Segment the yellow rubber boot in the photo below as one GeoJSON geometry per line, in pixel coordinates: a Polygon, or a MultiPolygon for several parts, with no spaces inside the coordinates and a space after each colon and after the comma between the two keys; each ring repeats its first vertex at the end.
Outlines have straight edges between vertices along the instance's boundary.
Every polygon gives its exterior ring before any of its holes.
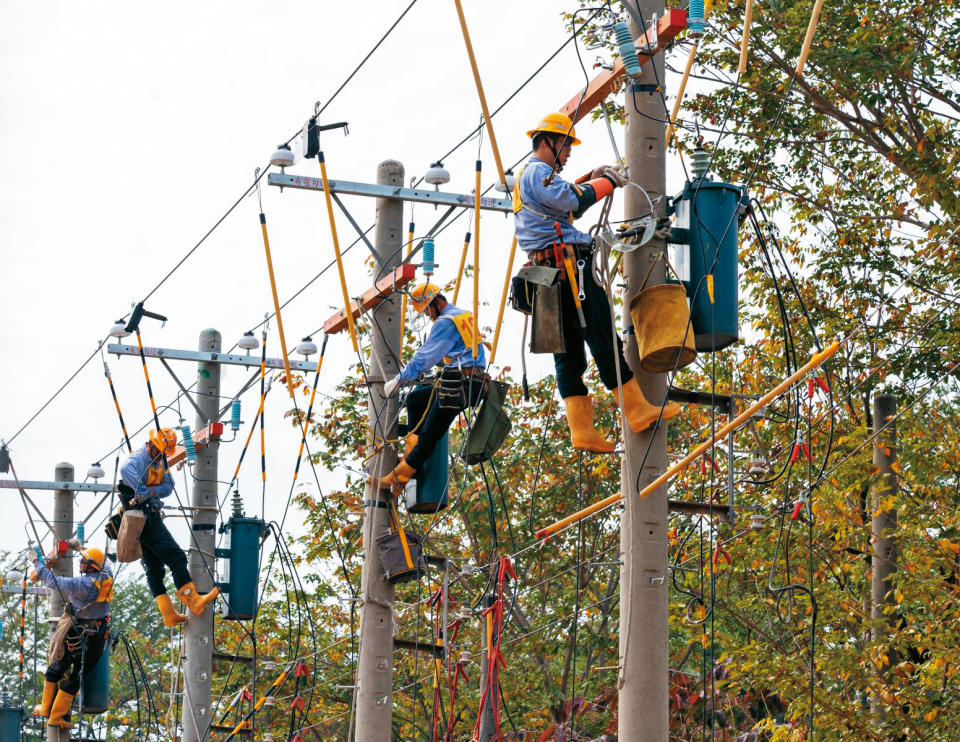
{"type": "Polygon", "coordinates": [[[165,593],[155,598],[159,610],[163,618],[164,627],[171,628],[184,623],[188,620],[185,615],[181,614],[176,611],[168,594],[165,593]]]}
{"type": "Polygon", "coordinates": [[[372,477],[367,478],[367,483],[373,484],[382,490],[394,489],[394,487],[403,488],[416,473],[416,470],[411,467],[405,459],[400,461],[396,467],[384,477],[378,480],[372,477]]]}
{"type": "Polygon", "coordinates": [[[35,706],[33,712],[34,716],[46,718],[50,716],[52,705],[57,692],[58,686],[55,682],[45,681],[44,687],[40,704],[35,706]]]}
{"type": "Polygon", "coordinates": [[[67,720],[67,716],[70,712],[73,701],[76,696],[66,693],[61,689],[57,694],[52,706],[50,717],[48,722],[48,726],[53,726],[68,730],[73,728],[73,724],[67,720]]]}
{"type": "Polygon", "coordinates": [[[593,406],[591,397],[584,395],[564,398],[568,425],[570,432],[572,448],[597,453],[610,453],[614,451],[615,447],[614,443],[607,440],[596,431],[593,422],[593,406]]]}
{"type": "Polygon", "coordinates": [[[195,583],[191,581],[181,587],[177,590],[177,596],[188,608],[195,616],[202,616],[208,604],[214,600],[219,594],[219,588],[215,587],[208,593],[204,594],[200,594],[197,589],[195,583]]]}
{"type": "Polygon", "coordinates": [[[404,457],[410,454],[419,441],[419,436],[415,433],[410,433],[405,436],[405,444],[404,457]]]}
{"type": "Polygon", "coordinates": [[[648,402],[639,386],[638,381],[634,378],[620,387],[623,397],[624,412],[630,428],[636,433],[643,431],[659,419],[668,420],[678,415],[681,410],[680,406],[674,403],[666,404],[663,408],[661,415],[661,408],[648,402]]]}

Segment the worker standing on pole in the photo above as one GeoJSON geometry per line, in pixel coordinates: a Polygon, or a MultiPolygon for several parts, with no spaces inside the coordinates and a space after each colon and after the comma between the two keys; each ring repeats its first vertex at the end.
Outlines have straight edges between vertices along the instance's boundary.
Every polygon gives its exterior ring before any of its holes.
{"type": "MultiPolygon", "coordinates": [[[[574,227],[573,222],[591,206],[625,184],[623,176],[611,167],[599,166],[572,185],[558,177],[569,157],[572,146],[580,144],[571,119],[562,113],[550,113],[526,134],[532,139],[532,156],[519,174],[513,192],[513,208],[517,241],[531,264],[559,269],[559,302],[535,301],[535,327],[538,321],[560,326],[553,354],[558,388],[565,404],[572,445],[577,449],[601,453],[612,452],[615,445],[597,432],[593,424],[593,405],[582,378],[587,366],[584,344],[589,346],[603,384],[612,391],[620,385],[626,419],[634,433],[644,430],[658,419],[668,419],[680,413],[675,403],[661,408],[647,401],[624,358],[621,339],[612,331],[609,300],[603,287],[595,281],[593,266],[594,243],[592,238],[574,227]],[[552,315],[536,317],[537,313],[552,315]]],[[[545,287],[538,287],[538,296],[545,287]]]]}
{"type": "Polygon", "coordinates": [[[113,574],[105,563],[103,551],[96,547],[80,550],[80,577],[55,576],[48,565],[55,562],[55,557],[46,564],[38,558],[30,575],[34,581],[41,581],[47,586],[57,591],[69,602],[52,637],[48,656],[49,664],[45,674],[45,682],[41,702],[34,709],[34,716],[49,718],[48,725],[68,729],[74,727],[67,718],[83,677],[88,675],[93,671],[101,657],[109,637],[110,604],[113,597],[113,574]]]}
{"type": "Polygon", "coordinates": [[[405,485],[424,464],[457,415],[464,410],[477,405],[485,396],[489,378],[485,372],[486,362],[483,344],[477,341],[477,356],[473,356],[473,314],[450,304],[437,286],[426,283],[416,286],[410,293],[411,303],[418,314],[425,313],[434,324],[427,339],[397,376],[384,384],[384,396],[389,398],[399,386],[415,383],[436,365],[442,367],[434,383],[417,385],[407,397],[408,420],[411,430],[407,437],[406,454],[393,471],[378,481],[382,489],[405,485]]]}
{"type": "Polygon", "coordinates": [[[163,523],[160,500],[172,493],[174,488],[172,476],[166,466],[165,455],[172,455],[177,445],[176,433],[168,428],[150,432],[148,443],[128,458],[121,469],[121,481],[118,487],[124,510],[137,509],[143,512],[145,521],[139,540],[142,551],[142,561],[148,585],[156,601],[166,627],[173,627],[186,621],[186,617],[175,610],[164,585],[165,567],[169,568],[177,589],[177,596],[197,616],[202,615],[207,605],[217,597],[219,590],[216,586],[208,594],[200,595],[190,575],[186,556],[163,523]]]}

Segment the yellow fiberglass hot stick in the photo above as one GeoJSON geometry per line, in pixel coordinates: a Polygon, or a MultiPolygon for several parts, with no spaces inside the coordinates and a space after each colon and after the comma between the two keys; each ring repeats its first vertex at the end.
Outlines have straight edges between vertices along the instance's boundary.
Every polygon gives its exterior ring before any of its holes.
{"type": "Polygon", "coordinates": [[[318,357],[315,377],[309,402],[305,417],[303,419],[302,434],[293,479],[296,483],[304,450],[309,427],[309,422],[313,411],[319,378],[325,352],[327,341],[329,336],[325,334],[321,349],[318,357]]]}
{"type": "Polygon", "coordinates": [[[813,8],[799,59],[798,60],[795,73],[797,77],[801,77],[803,69],[807,60],[815,31],[824,0],[816,0],[813,8]]]}
{"type": "MultiPolygon", "coordinates": [[[[665,146],[669,146],[671,139],[675,137],[675,125],[686,87],[698,47],[698,43],[694,41],[691,46],[690,51],[684,72],[680,83],[678,89],[676,98],[665,137],[665,146]]],[[[752,0],[747,1],[752,3],[752,0]]]]}
{"type": "MultiPolygon", "coordinates": [[[[817,368],[839,351],[839,343],[834,343],[820,353],[814,354],[808,363],[760,398],[745,410],[717,430],[713,437],[702,443],[641,490],[637,495],[643,499],[685,469],[693,461],[745,422],[754,414],[790,388],[795,383],[812,370],[817,368]]],[[[538,538],[546,539],[560,530],[616,503],[622,499],[622,495],[618,493],[595,503],[536,532],[538,538]]]]}
{"type": "Polygon", "coordinates": [[[494,336],[488,363],[488,368],[492,366],[496,355],[506,302],[508,294],[517,245],[517,239],[514,235],[512,242],[504,282],[500,306],[494,332],[494,336]]]}
{"type": "Polygon", "coordinates": [[[465,236],[461,257],[456,277],[452,302],[456,306],[460,289],[461,281],[465,268],[467,256],[471,238],[471,233],[468,231],[465,236]]]}
{"type": "Polygon", "coordinates": [[[272,295],[285,370],[287,386],[291,398],[294,398],[294,389],[283,325],[274,272],[266,224],[265,214],[261,212],[259,216],[272,295]]]}
{"type": "Polygon", "coordinates": [[[479,305],[479,260],[480,226],[481,183],[482,167],[481,160],[476,160],[475,190],[474,195],[475,204],[474,225],[474,245],[473,286],[474,290],[473,303],[472,357],[477,359],[478,353],[479,323],[478,319],[479,305]]]}
{"type": "Polygon", "coordinates": [[[753,0],[746,0],[746,4],[744,25],[741,43],[740,58],[738,68],[738,78],[743,76],[746,70],[748,55],[748,49],[750,34],[750,28],[752,23],[753,7],[753,0]]]}
{"type": "Polygon", "coordinates": [[[322,184],[327,208],[335,254],[344,303],[344,309],[347,319],[354,352],[359,352],[359,347],[349,293],[347,287],[341,252],[340,250],[328,179],[325,164],[324,154],[321,150],[317,155],[321,170],[322,184]]]}
{"type": "MultiPolygon", "coordinates": [[[[485,122],[498,173],[499,182],[505,186],[506,180],[497,142],[477,65],[462,6],[461,0],[455,0],[455,3],[464,40],[475,82],[485,122]]],[[[476,195],[479,199],[479,187],[476,195]]]]}
{"type": "MultiPolygon", "coordinates": [[[[405,336],[405,324],[407,304],[407,292],[404,292],[401,299],[401,306],[400,321],[401,325],[400,340],[400,350],[402,354],[405,336]]],[[[413,238],[415,229],[415,223],[410,220],[408,230],[408,239],[406,253],[407,259],[411,255],[413,238]]]]}

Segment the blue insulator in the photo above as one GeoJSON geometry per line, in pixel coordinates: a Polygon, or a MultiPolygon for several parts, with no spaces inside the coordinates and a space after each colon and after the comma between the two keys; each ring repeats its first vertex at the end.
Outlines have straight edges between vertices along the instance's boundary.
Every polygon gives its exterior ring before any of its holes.
{"type": "Polygon", "coordinates": [[[82,544],[85,539],[85,527],[84,523],[79,523],[77,526],[77,538],[82,544]]]}
{"type": "Polygon", "coordinates": [[[688,34],[692,37],[697,38],[703,36],[705,28],[705,9],[704,0],[689,0],[687,24],[688,24],[688,34]]]}
{"type": "Polygon", "coordinates": [[[632,38],[628,27],[625,22],[619,22],[614,25],[614,31],[622,60],[628,76],[639,76],[641,71],[634,42],[632,38]]]}
{"type": "Polygon", "coordinates": [[[231,417],[230,426],[233,431],[238,431],[241,423],[241,402],[238,398],[232,401],[231,408],[231,417]]]}
{"type": "Polygon", "coordinates": [[[191,431],[189,425],[183,425],[181,428],[184,448],[189,462],[194,462],[196,459],[196,452],[194,443],[191,436],[191,431]]]}
{"type": "Polygon", "coordinates": [[[45,565],[45,559],[41,548],[38,544],[33,547],[36,554],[37,558],[41,565],[45,565]]]}
{"type": "Polygon", "coordinates": [[[422,269],[424,274],[428,276],[432,275],[435,267],[434,256],[435,255],[434,248],[434,241],[431,237],[423,240],[422,253],[422,269]]]}

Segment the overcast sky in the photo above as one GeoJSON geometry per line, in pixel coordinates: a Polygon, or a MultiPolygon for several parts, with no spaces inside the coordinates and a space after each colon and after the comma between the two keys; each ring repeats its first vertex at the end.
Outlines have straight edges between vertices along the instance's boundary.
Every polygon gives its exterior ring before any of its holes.
{"type": "MultiPolygon", "coordinates": [[[[220,2],[162,5],[140,2],[11,2],[0,4],[0,244],[2,251],[0,438],[9,439],[95,348],[113,322],[146,295],[243,192],[278,143],[290,137],[331,95],[408,3],[373,0],[358,8],[346,3],[220,2]]],[[[452,1],[420,0],[324,114],[323,121],[349,121],[351,133],[329,132],[322,138],[330,178],[374,182],[378,162],[392,158],[403,162],[409,182],[468,133],[480,121],[480,107],[452,1]]],[[[164,329],[149,319],[142,324],[145,345],[195,349],[200,331],[211,326],[223,333],[224,351],[272,309],[255,197],[246,199],[146,305],[170,318],[164,329]]],[[[70,461],[81,481],[90,463],[101,458],[110,478],[120,432],[99,356],[10,446],[22,479],[52,479],[56,462],[70,461]]],[[[465,0],[465,9],[489,103],[494,109],[563,42],[569,33],[560,14],[564,3],[465,0]]],[[[262,187],[280,298],[289,297],[333,258],[332,245],[322,194],[262,187]]],[[[579,91],[586,81],[571,44],[493,121],[505,164],[520,159],[530,146],[524,132],[579,91]]],[[[289,490],[298,439],[282,420],[288,395],[278,386],[267,404],[268,518],[279,516],[289,490]]],[[[512,219],[486,212],[481,223],[481,325],[494,323],[512,231],[512,219]]],[[[326,273],[283,312],[288,343],[320,327],[341,295],[334,270],[326,273]]],[[[151,418],[139,360],[108,357],[129,431],[138,430],[151,418]]],[[[582,122],[568,174],[576,175],[615,158],[604,126],[582,122]]],[[[452,280],[469,217],[463,217],[437,240],[438,279],[452,280]]],[[[320,388],[329,393],[349,370],[350,337],[336,334],[330,340],[320,388]]],[[[443,189],[467,194],[473,187],[476,139],[445,161],[453,180],[443,189]]],[[[509,312],[497,361],[519,372],[520,315],[509,312]]],[[[14,490],[0,490],[0,513],[13,527],[6,547],[23,541],[24,511],[14,490]]],[[[259,455],[246,457],[240,487],[251,513],[260,514],[259,455]]],[[[350,292],[357,295],[370,285],[361,244],[345,256],[350,292]]],[[[158,363],[150,372],[158,403],[169,404],[177,388],[158,363]]],[[[364,228],[373,223],[374,201],[346,196],[346,206],[364,228]]],[[[237,442],[220,446],[220,478],[230,478],[247,426],[237,442]]],[[[232,367],[223,374],[223,395],[233,395],[247,374],[232,367]]],[[[412,216],[422,234],[441,213],[420,204],[412,216]]],[[[480,149],[486,187],[497,178],[486,136],[480,149]]],[[[529,358],[532,379],[553,371],[548,357],[529,358]]],[[[298,162],[289,172],[319,176],[316,160],[298,162]]],[[[348,221],[337,219],[343,247],[356,238],[348,221]]],[[[77,496],[78,517],[84,517],[96,500],[89,494],[77,496]]],[[[244,420],[253,420],[256,389],[243,398],[244,420]]],[[[195,367],[180,361],[174,368],[187,383],[195,378],[195,367]]],[[[275,324],[271,322],[268,353],[280,355],[275,324]]],[[[35,500],[52,513],[52,493],[36,492],[35,500]]],[[[176,427],[180,414],[168,408],[161,422],[176,427]]],[[[581,50],[588,70],[599,53],[581,50]]],[[[182,416],[193,426],[193,412],[181,401],[182,416]]],[[[184,503],[190,496],[178,474],[178,488],[184,503]]],[[[469,284],[459,303],[473,299],[469,284]]]]}

